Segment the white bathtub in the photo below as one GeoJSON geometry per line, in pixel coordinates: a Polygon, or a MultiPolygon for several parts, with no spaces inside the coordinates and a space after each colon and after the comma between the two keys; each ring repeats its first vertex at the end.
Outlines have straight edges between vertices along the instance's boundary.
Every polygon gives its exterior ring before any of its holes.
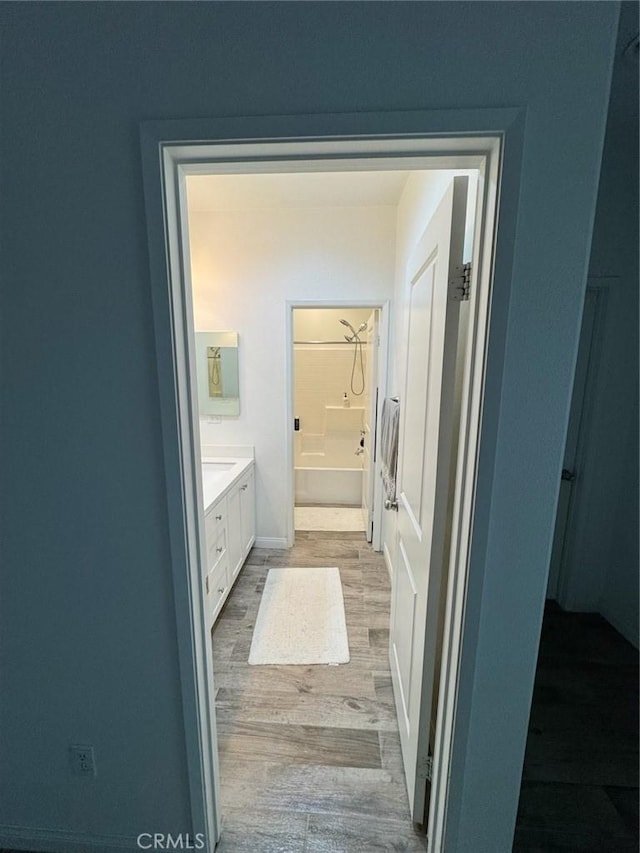
{"type": "Polygon", "coordinates": [[[295,467],[295,505],[335,505],[360,506],[362,501],[362,468],[295,467]]]}
{"type": "Polygon", "coordinates": [[[358,436],[338,437],[317,436],[318,441],[314,441],[315,436],[305,436],[297,443],[295,457],[295,504],[300,505],[333,505],[360,506],[362,498],[362,456],[355,455],[354,450],[358,444],[358,436]]]}

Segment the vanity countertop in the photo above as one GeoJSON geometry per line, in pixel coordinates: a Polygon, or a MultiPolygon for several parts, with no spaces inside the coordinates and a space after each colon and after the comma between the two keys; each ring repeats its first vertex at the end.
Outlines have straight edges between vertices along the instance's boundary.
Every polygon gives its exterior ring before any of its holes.
{"type": "Polygon", "coordinates": [[[215,457],[202,457],[202,466],[203,499],[205,514],[209,511],[213,504],[222,497],[244,473],[248,471],[253,464],[254,458],[215,457]]]}

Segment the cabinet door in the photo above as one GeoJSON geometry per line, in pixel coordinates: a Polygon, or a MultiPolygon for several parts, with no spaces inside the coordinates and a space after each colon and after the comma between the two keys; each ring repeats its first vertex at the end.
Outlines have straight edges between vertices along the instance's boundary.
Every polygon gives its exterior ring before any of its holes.
{"type": "Polygon", "coordinates": [[[227,543],[229,559],[229,569],[231,573],[231,580],[235,578],[242,564],[244,554],[241,515],[241,485],[232,488],[227,497],[227,543]]]}
{"type": "Polygon", "coordinates": [[[240,486],[241,532],[242,530],[242,552],[244,557],[248,553],[255,539],[255,483],[253,470],[251,470],[240,486]]]}

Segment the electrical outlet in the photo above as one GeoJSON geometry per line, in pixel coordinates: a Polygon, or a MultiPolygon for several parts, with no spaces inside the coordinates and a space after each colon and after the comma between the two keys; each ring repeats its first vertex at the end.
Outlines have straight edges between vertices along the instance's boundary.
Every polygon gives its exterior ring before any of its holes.
{"type": "Polygon", "coordinates": [[[94,750],[93,746],[87,745],[75,745],[71,744],[69,748],[70,757],[72,772],[76,775],[87,777],[95,777],[96,773],[94,750]]]}
{"type": "Polygon", "coordinates": [[[208,423],[217,425],[222,423],[222,417],[219,415],[213,415],[208,417],[208,423]]]}

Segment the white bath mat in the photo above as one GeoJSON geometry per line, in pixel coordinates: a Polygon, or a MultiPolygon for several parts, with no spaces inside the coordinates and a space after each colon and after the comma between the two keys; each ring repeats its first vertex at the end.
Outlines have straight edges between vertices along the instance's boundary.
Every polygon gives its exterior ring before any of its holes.
{"type": "Polygon", "coordinates": [[[343,597],[339,569],[335,567],[289,568],[269,569],[254,630],[248,664],[256,665],[327,664],[348,663],[350,659],[343,597]]]}
{"type": "Polygon", "coordinates": [[[302,531],[327,531],[364,532],[365,526],[361,508],[321,506],[295,506],[295,529],[302,531]]]}

